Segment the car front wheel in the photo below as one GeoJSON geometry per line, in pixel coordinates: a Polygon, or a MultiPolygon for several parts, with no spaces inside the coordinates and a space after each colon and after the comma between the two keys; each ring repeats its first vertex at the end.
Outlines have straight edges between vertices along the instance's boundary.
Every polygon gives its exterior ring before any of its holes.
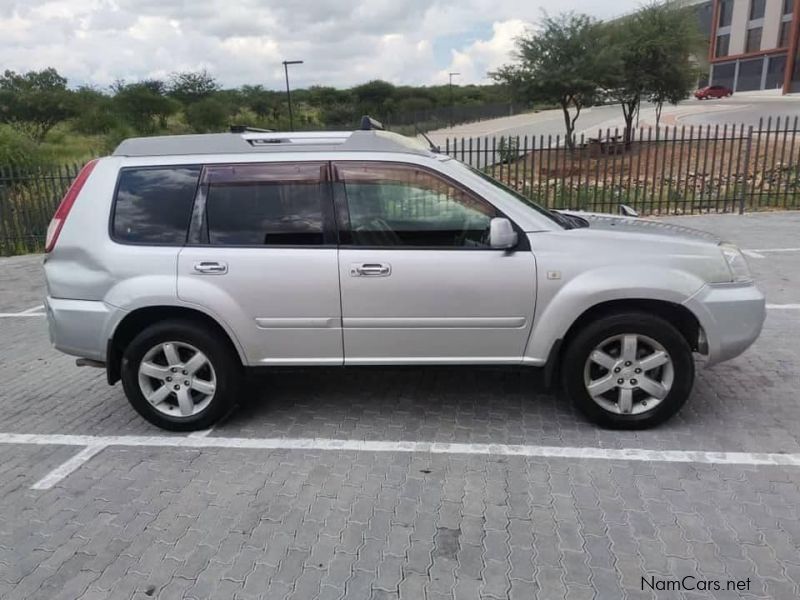
{"type": "Polygon", "coordinates": [[[580,410],[597,424],[616,429],[644,429],[658,425],[678,412],[690,395],[694,379],[694,363],[691,348],[680,332],[667,321],[659,317],[643,313],[630,312],[613,314],[590,323],[571,340],[565,350],[562,372],[563,389],[580,410]]]}
{"type": "Polygon", "coordinates": [[[144,330],[129,345],[122,356],[121,377],[124,390],[133,408],[147,420],[161,428],[174,431],[188,431],[209,428],[234,406],[242,376],[242,369],[228,346],[201,326],[190,321],[175,320],[158,323],[144,330]]]}

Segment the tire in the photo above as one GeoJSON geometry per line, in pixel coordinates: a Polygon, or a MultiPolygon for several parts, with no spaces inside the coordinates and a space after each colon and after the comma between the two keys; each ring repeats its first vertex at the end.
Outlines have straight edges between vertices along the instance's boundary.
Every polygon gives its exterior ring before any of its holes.
{"type": "Polygon", "coordinates": [[[167,320],[152,325],[135,337],[124,351],[121,362],[121,379],[126,396],[135,410],[152,424],[169,431],[191,431],[209,428],[234,408],[243,377],[243,368],[226,340],[222,340],[202,325],[188,320],[167,320]],[[145,395],[147,391],[151,402],[145,395]]]}
{"type": "Polygon", "coordinates": [[[689,397],[694,383],[694,362],[691,348],[681,333],[667,321],[657,316],[639,312],[620,312],[599,318],[586,326],[569,341],[562,356],[562,388],[578,409],[593,422],[601,426],[614,429],[646,429],[660,424],[678,412],[689,397]],[[589,385],[593,387],[594,396],[589,390],[589,385]],[[629,360],[632,351],[636,358],[629,360]]]}

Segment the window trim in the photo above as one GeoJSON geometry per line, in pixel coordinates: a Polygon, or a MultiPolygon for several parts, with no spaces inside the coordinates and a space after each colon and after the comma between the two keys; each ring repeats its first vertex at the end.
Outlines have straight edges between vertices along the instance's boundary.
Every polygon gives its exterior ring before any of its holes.
{"type": "Polygon", "coordinates": [[[516,223],[487,198],[467,186],[444,173],[421,164],[410,162],[386,160],[357,160],[339,159],[330,161],[331,184],[333,189],[334,210],[336,218],[336,225],[339,236],[339,248],[346,249],[404,251],[429,251],[433,250],[446,251],[485,251],[512,253],[516,251],[530,251],[530,243],[526,234],[516,223]],[[352,243],[349,207],[345,184],[341,179],[336,168],[338,164],[383,165],[417,169],[441,180],[476,200],[488,205],[494,209],[499,217],[508,219],[511,223],[518,236],[518,243],[514,248],[508,249],[468,246],[384,246],[360,245],[352,243]]]}
{"type": "Polygon", "coordinates": [[[204,167],[202,164],[165,164],[163,165],[131,166],[121,167],[118,171],[112,197],[112,203],[108,223],[108,234],[111,241],[117,244],[122,245],[148,247],[168,247],[181,248],[187,245],[192,225],[193,218],[204,167]],[[195,168],[199,169],[198,179],[196,185],[195,192],[192,198],[192,206],[190,211],[183,242],[140,242],[121,239],[115,235],[114,225],[117,208],[118,194],[122,176],[125,171],[161,170],[179,168],[186,169],[195,168]]]}
{"type": "Polygon", "coordinates": [[[338,236],[335,223],[330,161],[324,160],[295,160],[293,161],[271,161],[236,163],[211,163],[203,165],[195,200],[186,247],[199,248],[254,249],[332,249],[338,248],[338,236]],[[210,242],[209,228],[207,214],[207,201],[210,184],[207,175],[207,170],[211,168],[224,167],[260,167],[272,165],[296,165],[299,164],[317,164],[324,169],[324,174],[319,181],[324,195],[322,203],[322,226],[323,244],[214,244],[210,242]]]}

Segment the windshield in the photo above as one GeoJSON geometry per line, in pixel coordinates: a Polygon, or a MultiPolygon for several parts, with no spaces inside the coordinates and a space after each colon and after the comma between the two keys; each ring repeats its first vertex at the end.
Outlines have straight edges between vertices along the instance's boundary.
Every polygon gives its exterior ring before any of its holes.
{"type": "Polygon", "coordinates": [[[561,226],[566,228],[570,228],[568,223],[565,222],[560,214],[550,211],[524,195],[495,179],[482,171],[464,163],[459,163],[488,183],[499,189],[514,198],[514,199],[523,203],[528,207],[532,208],[547,218],[561,226]]]}

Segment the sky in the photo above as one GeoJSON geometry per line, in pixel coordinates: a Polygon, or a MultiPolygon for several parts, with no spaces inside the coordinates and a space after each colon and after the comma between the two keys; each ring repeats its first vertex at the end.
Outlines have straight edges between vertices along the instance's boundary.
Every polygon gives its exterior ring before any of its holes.
{"type": "Polygon", "coordinates": [[[485,73],[509,61],[515,38],[541,19],[543,9],[552,15],[573,9],[603,19],[635,10],[643,0],[363,0],[354,3],[347,0],[0,0],[0,70],[29,71],[53,66],[74,85],[89,84],[102,89],[119,79],[134,81],[147,78],[167,78],[173,72],[205,69],[226,87],[260,84],[274,90],[284,86],[282,60],[304,60],[304,64],[290,67],[291,86],[328,85],[342,88],[380,78],[396,84],[425,85],[447,83],[449,72],[458,72],[454,83],[489,83],[485,73]]]}

